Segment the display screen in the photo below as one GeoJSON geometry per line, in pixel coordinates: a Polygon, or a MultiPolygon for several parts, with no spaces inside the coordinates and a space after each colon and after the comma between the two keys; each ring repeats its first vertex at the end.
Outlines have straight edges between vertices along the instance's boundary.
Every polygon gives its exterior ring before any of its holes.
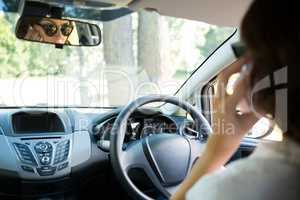
{"type": "Polygon", "coordinates": [[[17,113],[12,116],[12,122],[15,134],[38,133],[59,132],[64,132],[64,127],[62,122],[58,115],[54,113],[42,112],[44,113],[33,113],[19,112],[21,113],[17,113]]]}

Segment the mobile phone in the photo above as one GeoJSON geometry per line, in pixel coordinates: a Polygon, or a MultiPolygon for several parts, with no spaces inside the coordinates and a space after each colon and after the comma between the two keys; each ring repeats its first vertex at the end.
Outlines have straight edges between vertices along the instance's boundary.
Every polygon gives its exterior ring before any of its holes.
{"type": "Polygon", "coordinates": [[[239,41],[240,42],[236,42],[232,44],[231,45],[232,49],[236,58],[239,58],[243,56],[247,51],[246,45],[243,42],[239,41]]]}

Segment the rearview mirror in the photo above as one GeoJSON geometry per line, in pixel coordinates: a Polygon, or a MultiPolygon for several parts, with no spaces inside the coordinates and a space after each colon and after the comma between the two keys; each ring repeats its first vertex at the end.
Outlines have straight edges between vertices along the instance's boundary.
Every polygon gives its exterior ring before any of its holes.
{"type": "Polygon", "coordinates": [[[65,19],[60,19],[44,17],[30,16],[21,16],[17,23],[16,30],[16,37],[24,40],[36,42],[47,43],[59,45],[84,46],[95,46],[100,44],[101,40],[101,31],[97,25],[84,22],[65,19]]]}

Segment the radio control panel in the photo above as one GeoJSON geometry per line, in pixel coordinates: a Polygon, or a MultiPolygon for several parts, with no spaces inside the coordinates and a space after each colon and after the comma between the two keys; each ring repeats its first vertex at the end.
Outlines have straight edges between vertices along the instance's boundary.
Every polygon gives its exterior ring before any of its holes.
{"type": "Polygon", "coordinates": [[[53,178],[57,177],[62,176],[70,172],[70,159],[72,140],[71,135],[62,135],[57,137],[39,138],[29,138],[31,137],[23,138],[10,138],[10,143],[14,149],[18,159],[18,163],[20,170],[21,176],[25,178],[34,179],[34,178],[39,179],[45,177],[49,178],[49,176],[53,177],[53,178]]]}
{"type": "Polygon", "coordinates": [[[91,156],[92,141],[86,126],[80,128],[77,124],[77,115],[80,116],[77,112],[72,112],[67,109],[33,108],[19,108],[15,109],[6,109],[0,110],[0,145],[1,149],[0,154],[0,169],[4,171],[8,171],[21,180],[28,180],[32,181],[47,180],[65,177],[71,175],[71,170],[89,160],[91,156]]]}

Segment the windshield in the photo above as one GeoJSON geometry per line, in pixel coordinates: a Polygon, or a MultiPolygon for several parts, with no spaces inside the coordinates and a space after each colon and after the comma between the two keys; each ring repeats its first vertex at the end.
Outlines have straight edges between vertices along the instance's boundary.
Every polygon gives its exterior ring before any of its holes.
{"type": "Polygon", "coordinates": [[[234,32],[233,28],[215,26],[200,22],[170,17],[162,16],[154,12],[145,11],[131,14],[110,22],[90,21],[99,25],[103,35],[102,42],[98,47],[65,47],[58,49],[51,45],[22,41],[15,38],[14,31],[19,14],[0,11],[0,106],[53,106],[106,107],[121,106],[142,95],[153,94],[162,94],[173,95],[183,83],[200,64],[224,41],[234,32]]]}

